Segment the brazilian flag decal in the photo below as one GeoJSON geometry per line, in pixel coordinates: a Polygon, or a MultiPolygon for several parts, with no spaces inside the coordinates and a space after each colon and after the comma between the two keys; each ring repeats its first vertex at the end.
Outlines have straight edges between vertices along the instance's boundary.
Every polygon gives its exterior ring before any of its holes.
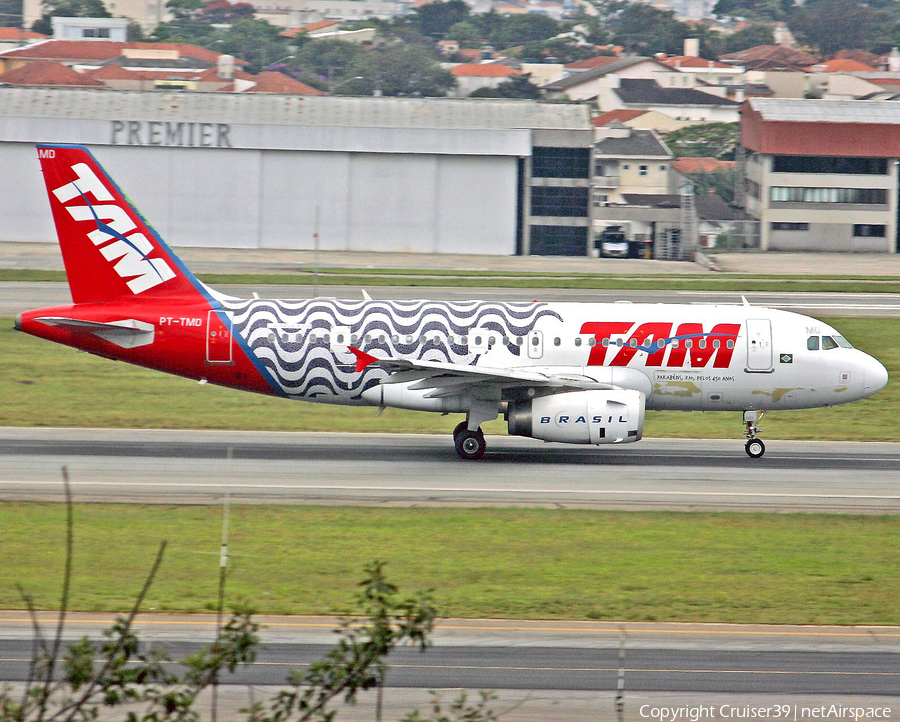
{"type": "Polygon", "coordinates": [[[780,355],[779,359],[781,364],[791,364],[793,360],[793,354],[784,353],[780,355]]]}

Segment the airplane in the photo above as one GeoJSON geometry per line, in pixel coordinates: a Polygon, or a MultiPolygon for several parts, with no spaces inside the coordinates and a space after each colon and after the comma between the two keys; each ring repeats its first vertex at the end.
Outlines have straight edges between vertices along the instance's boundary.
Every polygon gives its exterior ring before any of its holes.
{"type": "Polygon", "coordinates": [[[391,301],[320,298],[292,300],[241,299],[221,294],[198,280],[163,241],[83,145],[43,144],[37,146],[73,303],[19,313],[15,329],[98,355],[213,384],[290,399],[357,406],[392,407],[466,416],[453,433],[457,454],[468,461],[483,457],[486,447],[481,425],[504,415],[509,433],[550,442],[597,445],[634,443],[642,439],[645,410],[733,410],[742,413],[747,455],[758,459],[766,452],[757,423],[765,411],[832,406],[872,396],[887,384],[888,372],[878,360],[853,347],[833,327],[811,317],[747,304],[704,306],[667,304],[601,303],[391,301]]]}

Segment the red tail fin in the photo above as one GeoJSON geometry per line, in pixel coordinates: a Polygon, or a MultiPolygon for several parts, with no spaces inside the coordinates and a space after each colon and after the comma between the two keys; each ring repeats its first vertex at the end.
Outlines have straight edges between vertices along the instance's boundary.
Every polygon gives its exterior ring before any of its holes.
{"type": "Polygon", "coordinates": [[[123,194],[86,148],[72,145],[39,145],[38,151],[73,300],[77,303],[96,303],[114,299],[188,295],[196,295],[198,283],[123,194]]]}

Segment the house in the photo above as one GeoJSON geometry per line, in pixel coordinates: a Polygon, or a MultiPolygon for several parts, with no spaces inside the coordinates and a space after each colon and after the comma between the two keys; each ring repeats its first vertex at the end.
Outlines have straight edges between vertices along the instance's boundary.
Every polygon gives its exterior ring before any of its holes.
{"type": "Polygon", "coordinates": [[[22,47],[43,40],[48,39],[48,36],[28,30],[10,27],[0,27],[0,51],[22,47]]]}
{"type": "Polygon", "coordinates": [[[634,109],[619,109],[602,113],[591,120],[596,128],[601,128],[615,122],[620,123],[633,129],[653,130],[662,135],[692,124],[687,121],[680,121],[657,111],[634,109]]]}
{"type": "Polygon", "coordinates": [[[674,155],[653,130],[640,130],[627,127],[620,123],[614,123],[595,130],[593,181],[593,208],[601,208],[611,204],[624,203],[623,195],[629,193],[669,193],[673,187],[670,170],[674,155]]]}
{"type": "Polygon", "coordinates": [[[717,89],[710,86],[703,89],[687,87],[664,87],[655,80],[643,78],[622,78],[611,75],[597,86],[597,99],[599,107],[603,110],[625,109],[634,110],[652,110],[679,120],[694,123],[721,122],[738,122],[740,103],[725,97],[723,89],[718,89],[719,94],[715,94],[717,89]]]}
{"type": "MultiPolygon", "coordinates": [[[[199,72],[217,66],[223,55],[194,45],[177,43],[153,43],[83,40],[56,40],[52,39],[0,52],[0,72],[5,72],[30,62],[38,61],[60,63],[71,67],[76,70],[91,70],[112,62],[133,69],[157,69],[187,72],[199,72]]],[[[234,59],[233,64],[239,68],[247,64],[244,60],[234,59]]]]}
{"type": "Polygon", "coordinates": [[[721,62],[744,67],[746,70],[773,71],[803,71],[809,66],[819,62],[818,58],[808,53],[778,45],[761,45],[733,53],[722,55],[718,58],[721,62]]]}
{"type": "Polygon", "coordinates": [[[513,77],[523,75],[522,71],[497,63],[483,63],[479,64],[459,64],[450,68],[451,74],[455,77],[457,85],[456,97],[464,97],[481,88],[495,88],[502,83],[509,81],[513,77]]]}
{"type": "MultiPolygon", "coordinates": [[[[674,72],[654,58],[634,56],[631,57],[613,58],[588,69],[566,69],[570,74],[566,77],[543,86],[549,99],[591,100],[598,97],[601,88],[609,87],[608,78],[654,78],[659,72],[674,72]]],[[[601,103],[600,110],[611,110],[620,106],[604,107],[601,103]]]]}
{"type": "Polygon", "coordinates": [[[42,62],[35,62],[19,66],[0,75],[0,86],[34,86],[57,87],[105,87],[104,83],[87,75],[60,63],[42,62]]]}

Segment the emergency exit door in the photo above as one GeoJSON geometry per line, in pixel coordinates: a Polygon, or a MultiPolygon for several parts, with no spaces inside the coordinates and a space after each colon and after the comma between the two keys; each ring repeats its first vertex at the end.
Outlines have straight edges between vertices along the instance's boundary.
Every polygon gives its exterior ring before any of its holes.
{"type": "Polygon", "coordinates": [[[746,323],[747,331],[747,371],[763,373],[773,371],[773,356],[771,322],[769,319],[748,319],[746,323]]]}
{"type": "Polygon", "coordinates": [[[229,312],[208,311],[207,325],[206,348],[207,352],[206,357],[207,363],[229,364],[233,362],[232,349],[233,340],[232,331],[232,318],[229,312]]]}

